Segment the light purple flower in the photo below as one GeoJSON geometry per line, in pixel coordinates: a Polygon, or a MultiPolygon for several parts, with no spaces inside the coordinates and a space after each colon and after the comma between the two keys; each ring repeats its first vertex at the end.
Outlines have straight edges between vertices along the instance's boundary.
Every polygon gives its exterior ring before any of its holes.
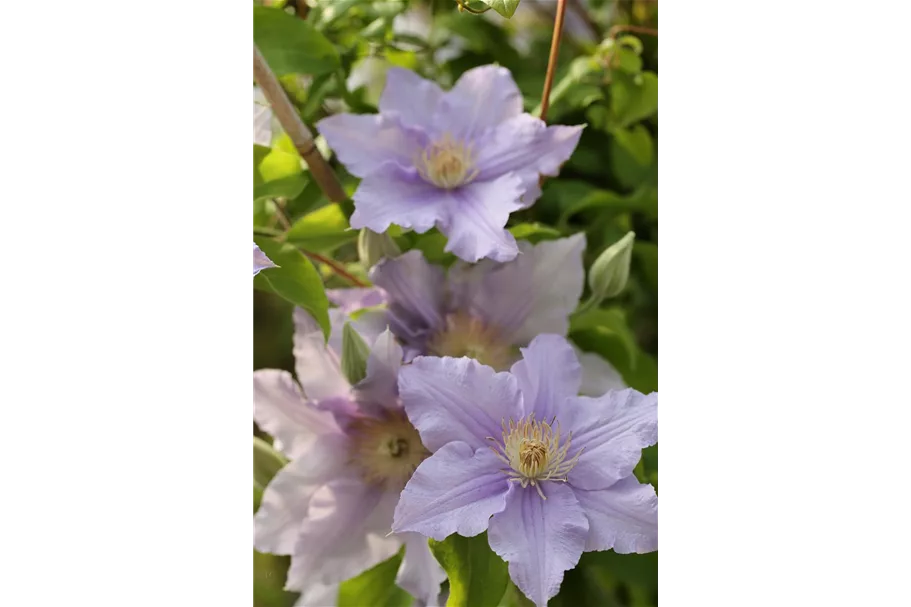
{"type": "Polygon", "coordinates": [[[517,242],[505,228],[510,213],[531,206],[540,195],[539,175],[555,175],[577,146],[582,126],[547,126],[543,121],[523,112],[522,95],[507,69],[489,64],[465,72],[449,92],[405,69],[389,68],[377,115],[340,114],[323,119],[316,126],[348,170],[362,180],[354,195],[355,209],[350,226],[384,233],[392,223],[422,233],[436,225],[449,239],[446,250],[471,263],[486,257],[505,262],[518,254],[517,242]]]}
{"type": "Polygon", "coordinates": [[[487,530],[490,547],[509,564],[510,577],[527,597],[542,607],[558,592],[565,571],[574,568],[583,552],[613,549],[619,553],[642,553],[657,550],[657,496],[651,485],[638,483],[633,473],[643,448],[657,443],[657,392],[646,396],[631,389],[610,392],[599,398],[577,397],[582,371],[569,344],[557,335],[540,335],[523,352],[523,359],[503,374],[470,359],[419,357],[399,372],[399,388],[406,412],[432,455],[420,465],[405,488],[395,512],[393,528],[396,532],[415,532],[440,540],[454,533],[471,537],[487,530]]]}
{"type": "MultiPolygon", "coordinates": [[[[355,289],[332,291],[330,299],[348,313],[368,305],[375,306],[384,298],[388,308],[385,319],[373,321],[385,327],[386,323],[404,346],[406,362],[419,355],[469,356],[498,370],[505,370],[520,357],[518,347],[527,345],[537,335],[543,333],[567,334],[570,315],[576,307],[582,292],[585,276],[582,257],[585,247],[585,235],[578,234],[569,238],[547,241],[532,245],[525,241],[518,243],[522,254],[512,261],[500,264],[487,260],[475,265],[457,264],[447,273],[445,269],[428,263],[420,251],[412,250],[398,257],[384,259],[371,271],[371,279],[383,292],[355,289]]],[[[598,355],[580,353],[584,371],[582,393],[594,395],[625,387],[620,375],[598,355]]]]}
{"type": "Polygon", "coordinates": [[[254,242],[253,248],[254,276],[256,276],[261,270],[275,267],[279,267],[271,261],[259,248],[254,242]]]}
{"type": "Polygon", "coordinates": [[[390,332],[382,332],[373,343],[364,380],[352,388],[339,369],[340,352],[324,346],[322,330],[306,312],[297,308],[295,315],[294,354],[299,385],[286,370],[259,370],[254,373],[255,403],[254,418],[261,428],[274,437],[274,445],[291,460],[267,486],[254,521],[254,545],[258,551],[292,556],[286,588],[303,593],[297,605],[325,607],[335,604],[339,583],[359,574],[396,554],[404,544],[406,551],[395,582],[426,605],[436,605],[445,573],[434,559],[424,538],[412,533],[390,534],[393,512],[402,488],[419,463],[428,455],[411,423],[407,420],[398,397],[396,381],[403,353],[390,332]]]}

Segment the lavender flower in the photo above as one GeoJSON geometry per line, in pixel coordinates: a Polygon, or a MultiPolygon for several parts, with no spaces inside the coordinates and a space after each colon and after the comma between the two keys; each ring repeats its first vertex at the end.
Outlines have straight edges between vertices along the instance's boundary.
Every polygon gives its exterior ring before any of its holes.
{"type": "Polygon", "coordinates": [[[449,239],[446,250],[471,263],[486,257],[505,262],[518,254],[516,240],[504,229],[510,213],[531,206],[540,195],[539,175],[556,175],[561,165],[570,157],[581,135],[582,126],[547,126],[541,120],[523,112],[522,96],[508,70],[491,64],[466,71],[449,92],[408,70],[390,67],[377,115],[340,114],[321,120],[316,126],[349,171],[363,180],[354,195],[355,207],[350,226],[383,233],[393,224],[424,233],[436,225],[449,239]]]}
{"type": "Polygon", "coordinates": [[[541,607],[558,592],[565,571],[576,566],[583,551],[614,550],[619,553],[657,551],[657,495],[650,485],[640,484],[632,474],[643,448],[657,443],[657,392],[646,396],[631,389],[611,392],[599,398],[577,397],[582,371],[569,344],[557,335],[540,335],[523,352],[523,359],[503,374],[470,359],[420,357],[400,372],[399,387],[405,410],[432,455],[419,466],[405,488],[395,512],[393,531],[418,533],[440,540],[454,533],[471,537],[488,530],[489,546],[509,564],[510,576],[523,593],[541,607]]]}
{"type": "Polygon", "coordinates": [[[258,246],[254,243],[253,249],[254,277],[262,270],[274,267],[278,267],[260,250],[258,246]]]}
{"type": "Polygon", "coordinates": [[[322,333],[316,322],[303,310],[295,310],[294,354],[300,387],[285,370],[259,370],[254,373],[255,403],[254,417],[260,427],[275,438],[275,446],[291,459],[267,487],[254,521],[254,546],[260,551],[291,556],[286,589],[303,592],[298,606],[334,606],[340,582],[357,575],[396,554],[404,544],[406,552],[395,582],[426,605],[436,605],[444,573],[430,552],[425,539],[410,533],[389,535],[393,512],[402,488],[420,462],[428,455],[411,423],[407,420],[398,398],[396,382],[403,352],[387,330],[376,339],[367,363],[367,377],[352,388],[339,369],[339,351],[324,346],[322,333]]]}
{"type": "MultiPolygon", "coordinates": [[[[419,355],[471,357],[498,370],[505,370],[519,358],[518,347],[527,345],[539,333],[567,334],[569,319],[581,296],[585,276],[582,257],[585,246],[584,234],[572,237],[532,244],[523,241],[519,244],[522,254],[515,260],[501,264],[485,260],[476,265],[458,264],[447,274],[445,269],[428,263],[420,251],[412,250],[398,257],[384,259],[371,271],[371,279],[384,293],[388,308],[385,321],[404,347],[406,362],[419,355]]],[[[580,354],[584,368],[582,393],[592,395],[625,387],[618,373],[596,354],[580,354]]],[[[328,292],[330,299],[349,313],[358,308],[358,301],[366,302],[367,291],[348,289],[328,292]]],[[[374,294],[364,306],[382,303],[382,295],[374,294]]]]}

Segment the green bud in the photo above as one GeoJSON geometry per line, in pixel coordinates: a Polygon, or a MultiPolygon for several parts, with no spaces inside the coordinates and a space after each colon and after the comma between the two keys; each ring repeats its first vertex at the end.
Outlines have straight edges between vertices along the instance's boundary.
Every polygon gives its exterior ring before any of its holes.
{"type": "Polygon", "coordinates": [[[288,461],[270,445],[266,442],[259,438],[254,436],[253,439],[254,444],[253,463],[254,499],[254,510],[257,509],[262,496],[262,492],[276,474],[288,461]]]}
{"type": "Polygon", "coordinates": [[[343,373],[351,385],[355,385],[366,377],[367,361],[370,353],[370,349],[368,345],[360,335],[351,327],[350,323],[346,323],[343,328],[342,343],[342,353],[340,365],[343,373]]]}
{"type": "Polygon", "coordinates": [[[597,305],[605,299],[617,296],[625,287],[628,279],[634,240],[635,236],[634,232],[629,232],[625,236],[605,250],[592,265],[589,273],[588,282],[592,292],[593,305],[597,305]]]}
{"type": "Polygon", "coordinates": [[[368,269],[380,261],[383,257],[395,257],[401,254],[401,251],[393,239],[387,233],[379,234],[365,228],[360,233],[358,239],[358,252],[360,260],[364,268],[368,269]]]}

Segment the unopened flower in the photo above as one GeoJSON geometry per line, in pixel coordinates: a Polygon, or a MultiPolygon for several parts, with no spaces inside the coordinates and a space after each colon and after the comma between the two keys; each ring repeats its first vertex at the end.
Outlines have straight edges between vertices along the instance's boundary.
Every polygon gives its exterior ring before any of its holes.
{"type": "MultiPolygon", "coordinates": [[[[533,245],[523,241],[519,245],[522,252],[515,260],[501,264],[486,260],[476,265],[458,264],[447,273],[445,268],[427,263],[420,251],[412,250],[398,257],[384,259],[371,271],[371,280],[384,292],[387,305],[386,322],[404,347],[406,362],[419,355],[471,357],[498,370],[505,370],[519,358],[519,347],[528,345],[535,336],[542,333],[567,334],[569,319],[581,296],[585,276],[582,257],[585,246],[585,235],[578,234],[569,238],[546,241],[533,245]]],[[[582,361],[585,372],[582,392],[586,394],[602,394],[608,390],[625,387],[619,374],[596,354],[583,354],[582,361]]],[[[329,298],[349,312],[356,310],[355,302],[364,298],[363,291],[351,289],[331,292],[329,298]]]]}
{"type": "Polygon", "coordinates": [[[254,242],[253,250],[254,274],[255,277],[261,270],[270,268],[277,267],[259,248],[254,242]]]}
{"type": "Polygon", "coordinates": [[[405,414],[398,398],[396,382],[403,352],[387,330],[375,340],[368,360],[366,378],[352,388],[339,369],[340,352],[324,346],[322,330],[306,312],[295,310],[294,354],[299,385],[286,370],[261,370],[254,372],[255,404],[254,417],[259,426],[275,438],[275,446],[291,459],[266,488],[260,507],[254,519],[254,546],[262,552],[292,556],[286,589],[303,592],[298,606],[334,606],[339,583],[365,571],[396,554],[405,545],[405,555],[396,580],[397,584],[427,605],[435,605],[445,574],[430,552],[425,539],[412,533],[390,534],[393,512],[402,488],[420,462],[429,454],[405,414]]]}
{"type": "Polygon", "coordinates": [[[405,69],[389,68],[377,115],[340,114],[323,119],[316,126],[349,172],[363,179],[353,197],[356,206],[350,226],[384,233],[392,223],[422,233],[436,225],[450,240],[445,248],[470,263],[486,257],[505,262],[518,254],[517,242],[505,228],[510,213],[531,206],[540,195],[539,176],[556,174],[578,144],[582,126],[547,126],[543,121],[523,112],[522,95],[507,69],[489,64],[465,72],[449,92],[405,69]]]}
{"type": "Polygon", "coordinates": [[[646,396],[631,389],[610,392],[599,398],[577,397],[582,371],[569,344],[557,335],[540,335],[523,351],[523,359],[501,374],[470,359],[419,357],[399,373],[399,388],[405,410],[432,455],[419,466],[405,488],[395,512],[393,528],[396,532],[415,532],[440,540],[454,533],[471,537],[487,530],[490,547],[509,564],[509,574],[520,590],[540,607],[558,592],[565,571],[574,568],[583,552],[613,549],[619,553],[642,553],[657,550],[657,496],[651,485],[638,483],[633,473],[643,448],[657,443],[657,392],[646,396]]]}

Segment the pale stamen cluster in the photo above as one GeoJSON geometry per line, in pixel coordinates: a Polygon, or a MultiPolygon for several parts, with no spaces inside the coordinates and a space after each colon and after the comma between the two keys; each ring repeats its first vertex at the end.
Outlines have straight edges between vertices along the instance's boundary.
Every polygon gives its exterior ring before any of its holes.
{"type": "Polygon", "coordinates": [[[447,132],[441,139],[433,143],[425,149],[421,153],[415,160],[415,165],[421,177],[427,181],[445,189],[452,189],[472,181],[478,175],[479,170],[475,168],[475,158],[472,146],[456,140],[447,132]]]}
{"type": "Polygon", "coordinates": [[[560,427],[555,418],[550,423],[543,421],[536,421],[533,413],[517,422],[511,420],[502,422],[502,441],[487,437],[497,445],[491,448],[500,460],[511,467],[504,471],[511,481],[518,482],[524,488],[530,485],[535,487],[541,497],[546,499],[539,484],[544,481],[566,482],[568,473],[576,464],[582,453],[582,449],[570,459],[566,459],[571,444],[572,434],[567,435],[565,442],[561,445],[560,427]]]}
{"type": "Polygon", "coordinates": [[[364,417],[354,420],[349,427],[350,444],[349,463],[355,466],[366,483],[381,486],[391,490],[402,490],[420,463],[430,455],[421,442],[418,433],[401,411],[386,412],[383,418],[364,417]]]}
{"type": "Polygon", "coordinates": [[[446,316],[446,327],[433,336],[427,344],[428,353],[438,356],[467,357],[472,358],[499,371],[508,369],[515,357],[514,348],[504,340],[496,329],[488,326],[479,319],[470,315],[460,312],[446,316]]]}

